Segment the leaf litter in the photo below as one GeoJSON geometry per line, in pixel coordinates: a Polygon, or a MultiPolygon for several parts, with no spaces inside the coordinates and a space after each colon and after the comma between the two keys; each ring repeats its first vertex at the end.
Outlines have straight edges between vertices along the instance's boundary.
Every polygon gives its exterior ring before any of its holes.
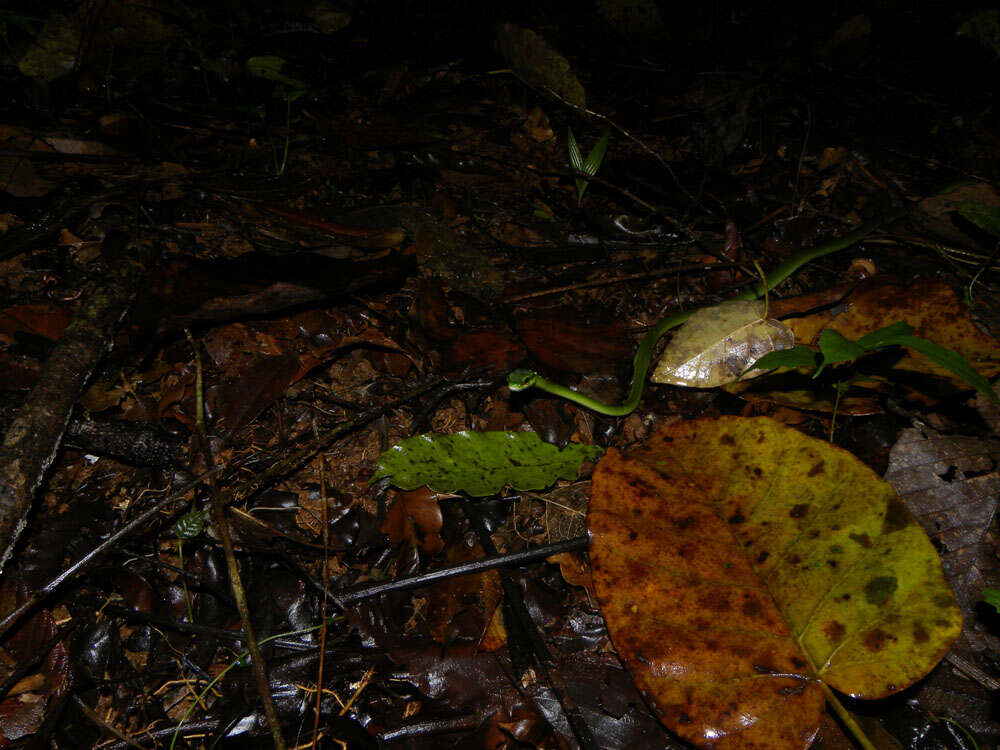
{"type": "MultiPolygon", "coordinates": [[[[100,22],[83,6],[67,17],[3,17],[5,38],[16,55],[47,39],[71,41],[37,77],[29,107],[19,73],[2,78],[11,104],[2,129],[5,202],[0,216],[0,374],[14,409],[42,370],[51,341],[123,251],[113,239],[123,235],[164,255],[82,403],[101,418],[100,427],[152,445],[155,430],[169,431],[185,462],[111,453],[85,434],[53,458],[22,545],[4,572],[2,613],[39,596],[35,617],[19,622],[0,646],[3,740],[75,747],[130,740],[168,745],[179,717],[194,708],[178,741],[190,747],[269,743],[258,682],[235,660],[244,648],[229,573],[214,523],[185,542],[181,559],[171,526],[189,508],[202,509],[212,489],[202,485],[187,506],[162,500],[215,462],[215,483],[232,493],[231,531],[286,740],[418,747],[679,747],[621,668],[588,585],[579,547],[553,564],[525,564],[500,596],[489,572],[336,604],[349,588],[390,584],[483,554],[462,506],[482,503],[494,545],[504,555],[578,534],[579,496],[561,518],[562,494],[586,484],[493,501],[412,495],[367,486],[378,454],[426,430],[522,430],[530,426],[560,448],[571,443],[640,451],[635,444],[665,424],[742,411],[783,415],[806,433],[826,435],[829,418],[751,405],[715,391],[649,387],[639,410],[622,421],[568,407],[559,399],[512,396],[497,385],[524,361],[610,402],[626,389],[634,338],[677,307],[689,309],[728,295],[752,260],[767,267],[886,208],[923,202],[922,223],[898,222],[878,242],[804,269],[771,296],[841,287],[849,255],[870,255],[891,283],[842,292],[809,322],[811,337],[854,316],[864,323],[845,338],[907,319],[921,335],[960,351],[992,376],[997,342],[977,331],[959,299],[969,298],[985,318],[996,307],[994,192],[982,180],[933,200],[931,193],[952,167],[996,181],[982,89],[966,90],[968,49],[925,11],[832,30],[723,9],[677,19],[678,38],[665,45],[651,23],[608,33],[607,21],[541,8],[530,30],[520,18],[498,40],[506,60],[493,53],[483,22],[457,10],[388,20],[378,4],[356,10],[336,31],[304,14],[214,9],[130,17],[127,3],[100,22]],[[810,56],[789,66],[785,52],[776,69],[760,53],[789,23],[808,36],[810,56]],[[211,458],[189,449],[200,393],[188,328],[201,354],[211,458]],[[612,133],[583,191],[564,137],[571,129],[585,147],[612,133]],[[507,599],[520,599],[551,659],[537,659],[502,613],[507,599]],[[916,81],[933,89],[926,48],[944,49],[945,88],[929,97],[903,97],[916,81]],[[42,587],[111,536],[90,568],[53,593],[42,587]],[[285,80],[249,75],[245,60],[269,55],[285,80]],[[848,72],[860,60],[905,86],[886,86],[848,72]],[[298,452],[339,423],[355,425],[323,449],[298,452]],[[897,54],[891,36],[916,40],[919,56],[897,54]],[[947,297],[926,278],[944,278],[961,296],[947,297]],[[195,700],[213,676],[231,668],[201,703],[195,700]],[[727,62],[741,75],[701,75],[727,62]],[[411,389],[429,388],[411,402],[395,402],[411,389]],[[642,65],[617,65],[644,49],[642,65]],[[874,25],[881,47],[864,49],[874,25]]],[[[993,624],[977,608],[978,584],[992,577],[994,449],[928,429],[937,412],[959,413],[966,434],[982,429],[954,397],[965,390],[944,373],[911,369],[906,357],[876,362],[880,379],[864,393],[869,410],[892,409],[916,428],[894,450],[894,477],[938,547],[963,609],[967,635],[918,689],[921,702],[995,744],[997,724],[988,718],[993,624]]],[[[897,596],[890,575],[874,576],[851,600],[897,596]]],[[[861,438],[875,421],[843,419],[847,396],[838,408],[838,429],[861,438]]],[[[813,681],[788,672],[786,686],[818,705],[813,681]]],[[[731,467],[703,455],[689,461],[723,477],[731,467]]],[[[688,718],[727,726],[716,707],[688,718]]],[[[677,644],[710,653],[704,639],[678,637],[677,644]]],[[[812,384],[800,391],[799,408],[821,396],[812,384]]],[[[780,374],[759,378],[753,386],[775,386],[780,374]]]]}

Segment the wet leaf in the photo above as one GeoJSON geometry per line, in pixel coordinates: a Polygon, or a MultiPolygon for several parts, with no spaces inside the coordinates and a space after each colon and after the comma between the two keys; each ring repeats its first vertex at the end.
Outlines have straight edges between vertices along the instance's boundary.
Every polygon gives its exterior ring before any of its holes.
{"type": "Polygon", "coordinates": [[[616,320],[601,319],[593,316],[581,316],[580,312],[571,309],[544,310],[518,316],[516,323],[518,333],[532,356],[548,368],[564,372],[613,374],[618,367],[629,360],[633,346],[622,324],[616,320]]]}
{"type": "MultiPolygon", "coordinates": [[[[475,575],[457,576],[429,588],[427,592],[428,604],[424,617],[431,636],[440,643],[450,645],[457,639],[469,640],[478,645],[482,642],[494,618],[501,597],[501,587],[499,575],[495,570],[475,575]]],[[[448,545],[441,561],[441,565],[452,565],[476,560],[485,556],[482,548],[472,539],[465,538],[448,545]]]]}
{"type": "Polygon", "coordinates": [[[455,338],[444,352],[443,365],[447,372],[455,374],[465,371],[477,372],[506,373],[525,357],[525,348],[513,334],[505,330],[494,328],[469,330],[463,332],[455,338]]]}
{"type": "Polygon", "coordinates": [[[443,518],[436,494],[424,487],[409,492],[399,493],[386,515],[382,528],[383,533],[387,534],[394,546],[409,543],[431,554],[435,554],[442,551],[444,544],[440,534],[443,524],[443,518]]]}
{"type": "MultiPolygon", "coordinates": [[[[765,319],[765,303],[761,301],[730,300],[715,306],[696,311],[678,331],[665,350],[652,376],[653,382],[692,387],[710,388],[734,382],[754,363],[769,352],[791,348],[795,340],[791,330],[777,320],[765,319]]],[[[744,379],[763,374],[755,370],[743,375],[744,379]]]]}
{"type": "Polygon", "coordinates": [[[464,431],[449,435],[426,434],[405,440],[381,454],[371,481],[391,476],[393,485],[407,491],[425,485],[439,493],[463,491],[475,498],[495,494],[507,485],[519,490],[535,490],[549,487],[560,479],[575,479],[583,460],[596,458],[601,452],[599,447],[573,444],[561,450],[543,441],[534,432],[471,432],[464,431]]]}
{"type": "Polygon", "coordinates": [[[892,489],[849,453],[765,418],[724,417],[679,423],[660,430],[627,458],[610,449],[595,471],[589,519],[594,583],[613,641],[641,688],[653,699],[666,726],[697,745],[715,747],[807,747],[816,733],[823,701],[817,678],[854,697],[879,698],[909,686],[937,664],[961,629],[961,616],[933,546],[892,489]]]}

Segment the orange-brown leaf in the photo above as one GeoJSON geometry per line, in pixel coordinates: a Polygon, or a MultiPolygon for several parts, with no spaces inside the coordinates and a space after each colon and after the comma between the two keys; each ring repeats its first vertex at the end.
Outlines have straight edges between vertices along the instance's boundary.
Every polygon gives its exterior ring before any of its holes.
{"type": "Polygon", "coordinates": [[[961,629],[961,615],[932,544],[891,487],[849,453],[765,418],[720,417],[679,423],[662,428],[626,459],[610,450],[595,470],[589,521],[595,588],[616,647],[640,685],[660,709],[664,723],[690,741],[706,747],[806,747],[816,731],[822,702],[818,680],[854,697],[879,698],[906,687],[924,675],[942,658],[961,629]]]}
{"type": "Polygon", "coordinates": [[[395,500],[388,510],[381,531],[388,535],[394,547],[408,542],[430,554],[439,553],[445,546],[440,534],[443,523],[442,513],[437,499],[440,496],[424,486],[411,491],[398,493],[395,500]]]}
{"type": "Polygon", "coordinates": [[[668,728],[695,744],[720,748],[807,748],[816,734],[823,705],[823,695],[781,614],[724,522],[716,513],[698,485],[681,476],[667,478],[640,462],[625,459],[609,448],[594,474],[589,517],[593,579],[613,643],[641,690],[649,696],[668,728]],[[674,499],[668,506],[660,499],[667,494],[674,499]]]}

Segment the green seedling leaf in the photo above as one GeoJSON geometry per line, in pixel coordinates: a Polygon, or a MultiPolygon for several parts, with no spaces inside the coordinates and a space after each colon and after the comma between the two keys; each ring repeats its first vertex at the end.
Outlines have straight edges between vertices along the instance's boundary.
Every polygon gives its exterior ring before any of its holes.
{"type": "Polygon", "coordinates": [[[818,377],[826,366],[852,361],[860,357],[866,353],[866,349],[835,331],[831,329],[826,329],[821,333],[818,343],[823,360],[814,377],[818,377]]]}
{"type": "Polygon", "coordinates": [[[562,450],[541,440],[535,432],[475,432],[464,431],[450,435],[426,434],[407,439],[382,454],[378,459],[372,481],[389,476],[393,485],[406,491],[426,486],[437,492],[447,493],[463,491],[474,498],[497,494],[506,484],[518,490],[540,490],[550,486],[560,479],[576,479],[582,460],[598,458],[602,451],[599,447],[573,444],[562,450]]]}
{"type": "Polygon", "coordinates": [[[310,88],[306,82],[286,76],[281,72],[286,61],[278,56],[255,56],[247,60],[246,67],[247,72],[254,76],[284,84],[294,91],[299,91],[305,93],[310,88]]]}
{"type": "Polygon", "coordinates": [[[769,370],[785,367],[787,368],[812,367],[818,366],[818,353],[806,346],[799,345],[789,349],[774,351],[766,354],[750,366],[750,370],[756,369],[769,370]]]}
{"type": "MultiPolygon", "coordinates": [[[[570,165],[575,172],[585,174],[590,177],[595,176],[605,157],[610,136],[610,131],[605,131],[598,143],[592,148],[585,160],[571,128],[567,128],[567,148],[570,165]]],[[[582,202],[583,197],[589,184],[588,180],[582,177],[577,177],[575,182],[577,191],[578,207],[582,202]]]]}
{"type": "Polygon", "coordinates": [[[598,142],[589,153],[582,167],[582,171],[589,176],[594,176],[600,167],[606,154],[610,136],[610,131],[605,131],[598,142]]]}
{"type": "Polygon", "coordinates": [[[189,540],[199,535],[203,530],[209,515],[209,510],[192,510],[183,515],[173,526],[174,533],[179,540],[189,540]]]}
{"type": "MultiPolygon", "coordinates": [[[[952,350],[926,339],[913,335],[913,327],[904,321],[898,321],[885,327],[862,336],[856,341],[852,341],[833,329],[824,329],[820,334],[818,342],[822,358],[814,377],[818,377],[827,365],[851,361],[871,351],[890,346],[903,346],[922,355],[936,364],[946,369],[964,382],[996,403],[1000,401],[987,378],[975,370],[965,357],[952,350]]],[[[764,356],[748,369],[764,370],[779,367],[807,367],[816,365],[816,355],[804,347],[798,346],[793,349],[774,352],[764,356]]]]}
{"type": "Polygon", "coordinates": [[[907,323],[900,320],[881,329],[872,332],[858,338],[856,343],[867,351],[873,350],[883,346],[890,345],[885,342],[895,337],[902,335],[907,336],[913,334],[913,328],[907,323]]]}
{"type": "Polygon", "coordinates": [[[582,155],[579,147],[571,128],[567,128],[567,147],[570,164],[573,169],[578,172],[584,171],[582,155]]]}
{"type": "Polygon", "coordinates": [[[994,608],[1000,615],[1000,590],[987,588],[983,590],[983,601],[994,608]]]}
{"type": "MultiPolygon", "coordinates": [[[[584,168],[582,155],[579,146],[574,137],[571,129],[567,128],[567,147],[570,164],[575,172],[583,172],[584,168]]],[[[577,176],[575,183],[577,194],[577,206],[581,206],[583,197],[589,184],[587,180],[577,176]]]]}
{"type": "Polygon", "coordinates": [[[883,346],[898,345],[908,348],[921,354],[940,366],[946,369],[995,403],[1000,403],[1000,399],[993,390],[989,380],[974,369],[966,359],[952,349],[948,349],[926,339],[910,335],[899,335],[895,336],[883,337],[883,346]]]}

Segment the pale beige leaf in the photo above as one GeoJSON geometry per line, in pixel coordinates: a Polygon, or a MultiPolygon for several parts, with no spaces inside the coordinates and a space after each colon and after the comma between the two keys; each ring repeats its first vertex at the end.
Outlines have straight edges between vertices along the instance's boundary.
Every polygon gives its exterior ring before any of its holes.
{"type": "MultiPolygon", "coordinates": [[[[665,350],[652,376],[653,382],[692,387],[715,387],[734,382],[755,362],[769,352],[794,347],[794,333],[780,321],[765,318],[765,303],[761,300],[731,300],[695,312],[678,331],[665,350]]],[[[748,379],[764,373],[760,370],[753,370],[742,377],[748,379]]]]}

